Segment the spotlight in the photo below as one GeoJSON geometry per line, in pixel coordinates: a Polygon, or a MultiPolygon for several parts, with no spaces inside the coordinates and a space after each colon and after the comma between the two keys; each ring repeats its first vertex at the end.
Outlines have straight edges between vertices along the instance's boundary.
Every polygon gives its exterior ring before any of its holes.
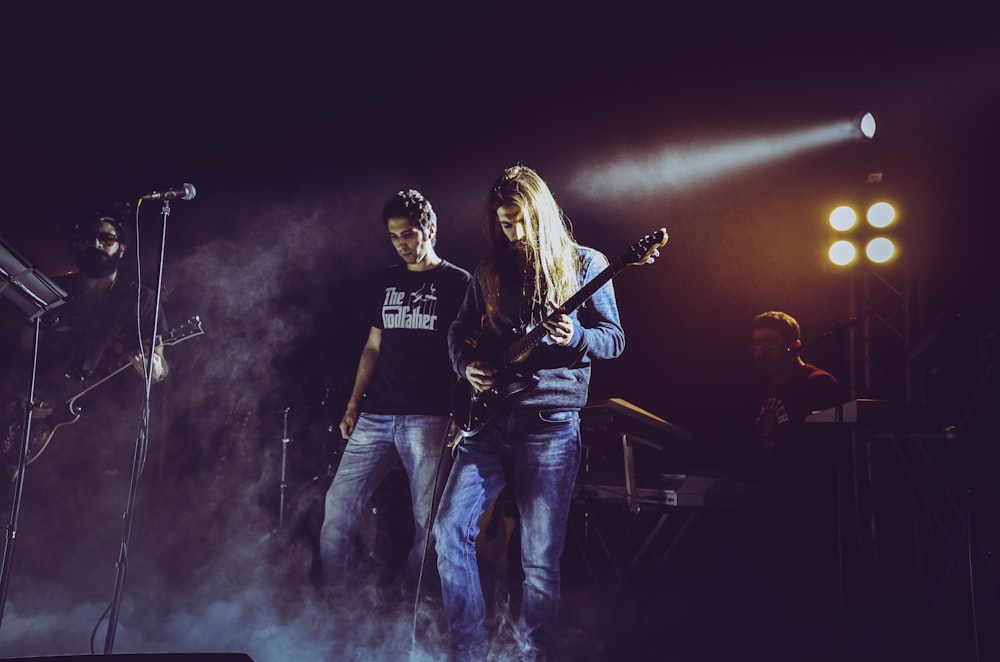
{"type": "Polygon", "coordinates": [[[896,216],[895,208],[889,202],[877,202],[868,208],[866,215],[867,220],[871,226],[880,229],[885,228],[892,224],[896,216]]]}
{"type": "Polygon", "coordinates": [[[850,264],[857,258],[857,250],[854,244],[847,240],[840,240],[833,243],[829,250],[829,258],[832,263],[839,266],[845,266],[850,264]]]}
{"type": "Polygon", "coordinates": [[[832,228],[837,231],[844,232],[853,228],[857,221],[857,214],[854,209],[846,205],[842,205],[834,209],[829,216],[829,221],[832,228]]]}
{"type": "Polygon", "coordinates": [[[895,247],[893,242],[887,237],[877,237],[868,242],[865,251],[868,258],[873,262],[879,264],[885,263],[892,259],[895,254],[895,247]]]}
{"type": "Polygon", "coordinates": [[[853,123],[854,129],[857,133],[859,138],[870,140],[874,138],[876,131],[876,122],[874,116],[871,112],[865,112],[855,116],[853,123]]]}
{"type": "Polygon", "coordinates": [[[841,205],[832,210],[828,217],[829,224],[836,234],[835,240],[828,250],[829,261],[839,266],[846,266],[865,256],[871,264],[884,264],[893,260],[899,251],[895,237],[885,234],[894,232],[898,214],[890,202],[881,201],[870,205],[865,214],[866,224],[858,224],[858,214],[852,205],[841,205]],[[863,256],[859,252],[860,245],[865,245],[863,256]]]}

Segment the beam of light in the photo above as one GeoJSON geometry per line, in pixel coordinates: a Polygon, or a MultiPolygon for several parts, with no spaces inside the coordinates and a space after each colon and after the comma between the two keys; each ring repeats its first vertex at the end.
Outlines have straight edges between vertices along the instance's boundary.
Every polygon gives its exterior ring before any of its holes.
{"type": "Polygon", "coordinates": [[[570,185],[578,192],[591,197],[623,196],[636,193],[643,194],[683,190],[741,170],[795,156],[819,148],[857,139],[857,125],[852,118],[803,129],[771,135],[740,138],[727,141],[692,145],[682,148],[669,146],[652,155],[626,157],[615,161],[592,165],[581,170],[574,177],[570,185]]]}

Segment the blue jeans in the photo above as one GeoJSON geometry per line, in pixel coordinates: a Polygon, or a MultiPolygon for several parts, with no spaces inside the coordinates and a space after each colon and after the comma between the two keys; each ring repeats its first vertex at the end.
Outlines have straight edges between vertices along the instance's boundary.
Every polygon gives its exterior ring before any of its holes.
{"type": "Polygon", "coordinates": [[[353,556],[364,510],[377,488],[399,458],[408,477],[415,529],[414,541],[407,562],[407,576],[414,581],[421,567],[428,531],[427,526],[433,503],[435,479],[446,440],[449,417],[430,415],[387,415],[362,413],[348,442],[333,481],[326,495],[324,520],[320,535],[320,554],[324,579],[328,582],[346,582],[354,570],[353,556]]]}
{"type": "Polygon", "coordinates": [[[560,558],[563,551],[571,501],[580,458],[579,416],[577,411],[514,410],[501,416],[476,436],[466,439],[460,447],[442,498],[434,530],[445,612],[449,625],[453,657],[458,660],[485,660],[489,645],[485,623],[486,607],[478,570],[476,548],[480,518],[505,485],[503,462],[511,463],[513,491],[521,522],[521,560],[524,577],[522,602],[518,619],[519,635],[544,654],[555,648],[560,585],[560,558]]]}

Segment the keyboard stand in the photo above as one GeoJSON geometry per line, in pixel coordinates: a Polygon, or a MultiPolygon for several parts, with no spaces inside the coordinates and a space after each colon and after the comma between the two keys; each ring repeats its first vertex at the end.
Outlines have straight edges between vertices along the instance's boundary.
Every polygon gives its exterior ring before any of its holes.
{"type": "Polygon", "coordinates": [[[653,482],[638,479],[635,467],[635,444],[662,451],[663,445],[633,434],[621,433],[619,437],[622,449],[623,473],[590,473],[586,462],[577,483],[575,499],[584,505],[585,539],[593,532],[606,558],[615,563],[615,573],[619,580],[631,574],[648,553],[658,568],[693,522],[694,511],[677,508],[675,489],[685,477],[681,475],[661,474],[653,477],[653,482]],[[638,524],[638,516],[644,513],[654,513],[658,516],[651,529],[642,535],[637,548],[626,562],[618,563],[601,526],[593,523],[590,508],[594,502],[622,504],[629,514],[626,524],[631,528],[638,524]],[[673,519],[680,522],[665,551],[655,558],[651,551],[654,543],[670,534],[672,528],[667,526],[673,519]]]}

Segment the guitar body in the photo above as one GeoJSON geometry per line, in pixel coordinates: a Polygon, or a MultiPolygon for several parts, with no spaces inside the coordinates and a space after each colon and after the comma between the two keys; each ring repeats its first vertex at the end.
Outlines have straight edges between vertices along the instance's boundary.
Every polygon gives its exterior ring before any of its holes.
{"type": "Polygon", "coordinates": [[[486,391],[477,391],[464,379],[456,387],[452,413],[460,434],[464,437],[470,437],[479,433],[502,410],[505,403],[512,397],[534,387],[539,382],[538,377],[528,370],[510,370],[501,375],[494,387],[486,391]]]}
{"type": "MultiPolygon", "coordinates": [[[[44,417],[39,415],[38,410],[49,408],[44,402],[37,407],[32,419],[30,435],[28,443],[27,464],[32,463],[47,447],[55,434],[61,427],[75,423],[79,420],[80,414],[74,398],[57,407],[44,417]]],[[[2,438],[0,438],[0,462],[15,470],[19,465],[21,446],[23,442],[23,432],[24,410],[20,400],[11,401],[3,410],[3,419],[2,438]]]]}

